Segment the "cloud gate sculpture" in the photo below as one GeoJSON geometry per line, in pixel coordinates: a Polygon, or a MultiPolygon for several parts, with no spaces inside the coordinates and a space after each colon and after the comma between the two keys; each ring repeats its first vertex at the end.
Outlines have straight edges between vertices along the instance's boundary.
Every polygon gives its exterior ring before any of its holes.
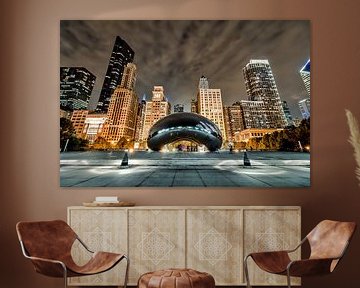
{"type": "Polygon", "coordinates": [[[161,119],[152,126],[149,132],[149,136],[147,142],[149,148],[154,151],[159,151],[165,145],[177,141],[186,140],[205,145],[209,151],[216,151],[222,146],[222,138],[221,133],[217,125],[205,117],[198,114],[185,112],[180,112],[172,114],[161,119]]]}

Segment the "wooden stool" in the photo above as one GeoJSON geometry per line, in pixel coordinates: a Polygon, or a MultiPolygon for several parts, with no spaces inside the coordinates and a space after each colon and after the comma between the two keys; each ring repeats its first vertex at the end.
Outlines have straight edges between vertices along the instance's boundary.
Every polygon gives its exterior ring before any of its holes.
{"type": "Polygon", "coordinates": [[[215,288],[215,281],[212,275],[204,272],[200,272],[195,270],[189,269],[167,269],[146,273],[141,275],[138,281],[138,288],[202,288],[215,288]]]}

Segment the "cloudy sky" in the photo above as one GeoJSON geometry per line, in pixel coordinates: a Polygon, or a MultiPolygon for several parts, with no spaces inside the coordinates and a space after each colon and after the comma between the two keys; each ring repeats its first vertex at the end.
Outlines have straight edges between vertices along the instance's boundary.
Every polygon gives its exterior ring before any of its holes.
{"type": "Polygon", "coordinates": [[[299,71],[310,56],[310,21],[134,21],[62,20],[60,24],[60,66],[82,66],[86,68],[96,76],[96,83],[90,101],[91,108],[95,107],[99,96],[116,36],[123,38],[135,52],[135,62],[138,72],[136,91],[140,99],[145,94],[149,100],[154,85],[164,85],[165,93],[172,105],[180,103],[185,105],[185,110],[190,111],[190,100],[195,98],[199,79],[203,74],[210,80],[210,88],[221,88],[223,101],[226,106],[242,99],[247,99],[242,69],[251,59],[268,59],[272,68],[281,99],[288,101],[292,114],[300,119],[300,112],[296,103],[307,96],[299,71]]]}

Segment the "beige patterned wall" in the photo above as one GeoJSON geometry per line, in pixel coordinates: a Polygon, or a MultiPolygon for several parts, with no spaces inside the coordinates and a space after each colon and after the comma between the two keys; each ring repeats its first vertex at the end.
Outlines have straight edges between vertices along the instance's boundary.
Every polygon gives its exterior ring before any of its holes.
{"type": "MultiPolygon", "coordinates": [[[[301,213],[299,207],[248,207],[244,206],[212,207],[193,207],[144,207],[122,208],[97,208],[69,207],[68,212],[68,222],[84,241],[94,250],[109,251],[128,254],[130,258],[130,263],[129,285],[136,285],[141,274],[151,271],[167,268],[190,268],[200,271],[207,272],[213,275],[217,285],[244,285],[243,262],[244,256],[251,252],[294,248],[300,241],[300,221],[301,213]]],[[[125,271],[125,262],[118,267],[103,274],[88,277],[70,279],[70,285],[122,285],[125,271]]],[[[251,283],[255,285],[286,285],[286,277],[272,275],[261,271],[249,259],[249,268],[251,283]]],[[[74,245],[73,254],[76,261],[83,263],[88,259],[84,250],[81,250],[79,245],[74,245]]],[[[294,257],[300,258],[300,250],[294,257]]],[[[292,284],[301,284],[297,279],[292,284]]]]}

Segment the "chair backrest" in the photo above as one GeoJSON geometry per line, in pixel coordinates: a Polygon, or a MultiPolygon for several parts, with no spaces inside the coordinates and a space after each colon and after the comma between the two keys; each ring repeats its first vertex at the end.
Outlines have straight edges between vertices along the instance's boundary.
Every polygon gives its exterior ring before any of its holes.
{"type": "Polygon", "coordinates": [[[70,256],[71,248],[77,236],[67,223],[61,220],[56,220],[52,221],[28,222],[21,222],[17,223],[16,228],[19,240],[23,243],[27,253],[31,256],[43,258],[60,260],[70,256]]]}
{"type": "MultiPolygon", "coordinates": [[[[310,258],[336,258],[342,256],[345,250],[355,231],[356,227],[356,223],[352,222],[341,222],[328,220],[324,220],[319,223],[307,236],[310,245],[311,251],[310,258]]],[[[337,263],[337,261],[334,266],[332,270],[334,269],[337,263]]]]}

